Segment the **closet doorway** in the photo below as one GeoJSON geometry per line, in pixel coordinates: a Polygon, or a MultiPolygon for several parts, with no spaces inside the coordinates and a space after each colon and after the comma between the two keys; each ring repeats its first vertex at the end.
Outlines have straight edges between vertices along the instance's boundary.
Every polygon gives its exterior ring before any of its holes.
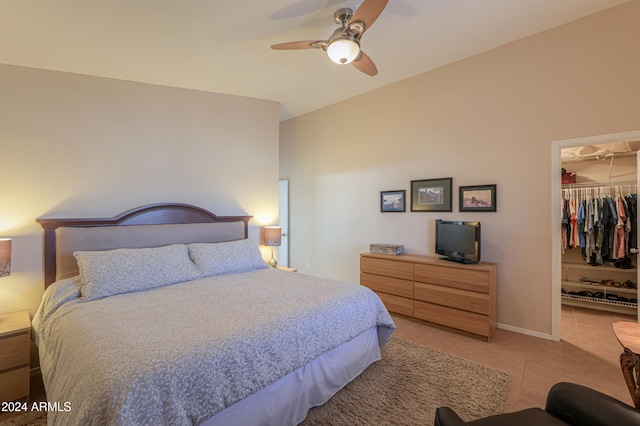
{"type": "MultiPolygon", "coordinates": [[[[635,249],[630,252],[627,245],[627,255],[617,251],[620,244],[615,240],[616,254],[609,254],[614,244],[613,237],[604,241],[611,241],[611,245],[602,250],[602,239],[596,245],[598,250],[592,250],[593,245],[579,241],[579,236],[571,242],[570,214],[572,210],[577,216],[579,201],[594,200],[608,203],[614,212],[614,200],[635,202],[636,197],[626,198],[638,192],[638,151],[640,147],[640,131],[628,132],[552,142],[552,250],[552,338],[560,341],[562,304],[584,307],[638,316],[638,256],[635,249]],[[567,169],[563,184],[560,169],[567,169]],[[565,206],[570,215],[564,215],[564,226],[562,213],[565,206]],[[601,257],[601,249],[605,256],[601,257]]],[[[634,230],[638,230],[636,215],[634,230]]]]}

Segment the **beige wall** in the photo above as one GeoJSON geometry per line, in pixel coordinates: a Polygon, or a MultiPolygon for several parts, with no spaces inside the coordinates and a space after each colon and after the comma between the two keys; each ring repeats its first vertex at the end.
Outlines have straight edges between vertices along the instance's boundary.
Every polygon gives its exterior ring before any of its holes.
{"type": "Polygon", "coordinates": [[[637,42],[640,38],[640,0],[498,48],[280,124],[280,177],[290,180],[290,244],[291,266],[312,274],[358,282],[358,257],[372,242],[401,243],[410,253],[433,254],[435,218],[482,221],[482,260],[498,262],[498,321],[502,326],[542,335],[551,335],[551,198],[551,141],[640,129],[640,57],[637,42]],[[410,189],[410,180],[454,177],[453,213],[379,213],[380,190],[410,189]],[[498,209],[496,213],[458,213],[458,185],[497,184],[498,209]]]}
{"type": "Polygon", "coordinates": [[[113,216],[136,206],[161,202],[180,202],[198,205],[221,215],[254,214],[250,235],[257,239],[259,225],[277,222],[278,197],[278,104],[274,102],[4,65],[0,65],[0,178],[3,200],[0,204],[0,236],[13,237],[12,276],[0,279],[0,313],[28,309],[33,316],[43,290],[42,265],[42,230],[34,220],[39,217],[98,217],[113,216]]]}

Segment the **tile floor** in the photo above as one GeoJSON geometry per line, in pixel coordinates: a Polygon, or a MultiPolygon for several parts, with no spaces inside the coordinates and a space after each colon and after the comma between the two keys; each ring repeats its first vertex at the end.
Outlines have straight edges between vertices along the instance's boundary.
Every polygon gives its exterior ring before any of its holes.
{"type": "Polygon", "coordinates": [[[612,324],[617,321],[636,321],[636,317],[576,307],[562,306],[562,340],[557,342],[499,329],[490,342],[429,326],[404,317],[394,316],[397,328],[395,336],[506,371],[511,375],[512,381],[505,408],[505,413],[536,406],[544,408],[547,392],[552,385],[561,381],[573,382],[593,388],[631,405],[632,401],[620,369],[619,356],[622,351],[613,331],[612,324]]]}

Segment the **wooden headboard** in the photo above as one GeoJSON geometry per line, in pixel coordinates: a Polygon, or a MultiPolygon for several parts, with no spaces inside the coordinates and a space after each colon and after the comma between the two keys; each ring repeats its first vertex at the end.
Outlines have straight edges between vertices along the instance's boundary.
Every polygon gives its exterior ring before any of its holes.
{"type": "MultiPolygon", "coordinates": [[[[45,288],[57,279],[56,271],[58,262],[57,250],[58,246],[57,233],[58,228],[97,228],[143,225],[167,225],[220,223],[229,222],[241,222],[241,229],[236,239],[247,238],[248,234],[248,223],[253,216],[218,216],[204,209],[187,204],[169,203],[162,203],[139,207],[125,212],[117,216],[110,218],[39,218],[35,220],[44,228],[44,274],[45,288]]],[[[116,243],[110,242],[113,246],[107,248],[119,248],[116,243]]],[[[199,241],[175,241],[179,242],[201,242],[199,241]]]]}

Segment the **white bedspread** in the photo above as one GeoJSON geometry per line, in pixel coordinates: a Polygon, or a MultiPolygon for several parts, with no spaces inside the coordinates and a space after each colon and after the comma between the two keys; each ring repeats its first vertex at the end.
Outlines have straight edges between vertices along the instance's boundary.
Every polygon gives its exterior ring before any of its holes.
{"type": "Polygon", "coordinates": [[[128,425],[156,424],[183,425],[198,424],[227,407],[274,382],[317,357],[377,325],[380,344],[384,347],[396,326],[378,297],[368,289],[359,285],[286,272],[271,268],[239,274],[219,276],[87,302],[78,299],[78,279],[63,280],[48,287],[33,323],[40,354],[41,368],[49,402],[71,403],[70,412],[48,412],[48,424],[99,424],[128,425]]]}

